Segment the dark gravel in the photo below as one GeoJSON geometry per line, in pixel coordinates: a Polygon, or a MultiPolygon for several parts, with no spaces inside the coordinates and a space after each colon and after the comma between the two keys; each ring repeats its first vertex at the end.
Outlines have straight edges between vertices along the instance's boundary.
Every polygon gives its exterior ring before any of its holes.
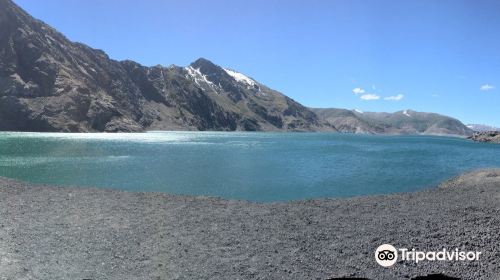
{"type": "Polygon", "coordinates": [[[0,279],[326,279],[334,277],[364,277],[372,279],[407,279],[417,276],[439,273],[465,279],[500,279],[500,170],[484,170],[464,175],[445,183],[441,187],[419,192],[382,196],[370,196],[347,199],[331,199],[265,204],[201,197],[176,196],[154,193],[134,193],[109,190],[53,187],[27,184],[0,177],[0,279]],[[374,260],[374,250],[382,243],[389,243],[397,247],[415,248],[419,250],[460,249],[482,252],[480,260],[473,262],[421,262],[417,265],[409,262],[400,262],[389,268],[380,267],[374,260]]]}

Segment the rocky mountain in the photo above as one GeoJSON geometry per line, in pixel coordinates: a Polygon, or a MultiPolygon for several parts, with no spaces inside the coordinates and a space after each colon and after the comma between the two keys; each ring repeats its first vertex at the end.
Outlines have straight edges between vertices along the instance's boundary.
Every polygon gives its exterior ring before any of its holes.
{"type": "Polygon", "coordinates": [[[433,135],[447,135],[468,136],[472,134],[472,130],[468,128],[459,121],[453,118],[433,113],[426,113],[409,110],[400,111],[393,113],[362,112],[358,110],[334,109],[311,109],[322,120],[337,128],[340,132],[353,133],[380,134],[410,134],[433,135]]]}
{"type": "Polygon", "coordinates": [[[10,0],[0,0],[0,130],[35,131],[69,131],[74,132],[97,131],[188,130],[300,131],[335,130],[331,126],[322,124],[313,112],[290,98],[259,83],[255,80],[233,70],[222,68],[205,59],[198,59],[187,67],[172,66],[168,67],[157,66],[147,67],[132,61],[116,61],[109,58],[104,52],[70,40],[46,24],[33,18],[10,0]]]}
{"type": "Polygon", "coordinates": [[[497,128],[492,126],[480,124],[467,124],[466,126],[472,130],[476,132],[480,132],[495,131],[500,131],[500,128],[497,128]]]}
{"type": "Polygon", "coordinates": [[[43,22],[33,18],[10,0],[0,0],[0,130],[23,131],[56,131],[75,132],[104,131],[109,132],[155,130],[285,131],[337,131],[354,133],[401,134],[440,134],[469,135],[473,132],[457,120],[435,114],[403,111],[392,114],[382,113],[368,113],[339,109],[311,109],[239,72],[221,67],[202,57],[186,67],[173,66],[165,67],[161,66],[147,67],[133,61],[118,61],[111,59],[102,51],[69,40],[63,35],[43,22]]]}

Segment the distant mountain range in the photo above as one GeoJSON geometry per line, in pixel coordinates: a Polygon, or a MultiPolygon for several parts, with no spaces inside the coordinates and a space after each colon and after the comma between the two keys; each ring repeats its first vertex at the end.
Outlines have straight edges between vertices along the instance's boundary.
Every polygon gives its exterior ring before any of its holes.
{"type": "Polygon", "coordinates": [[[478,132],[495,131],[500,131],[500,128],[495,127],[487,125],[479,124],[468,124],[467,127],[474,131],[478,132]]]}
{"type": "Polygon", "coordinates": [[[364,112],[357,110],[335,109],[311,109],[316,113],[320,119],[325,121],[341,132],[352,133],[383,134],[410,134],[433,135],[455,135],[460,136],[472,134],[472,130],[468,128],[458,120],[445,116],[433,113],[418,112],[410,110],[399,111],[394,113],[364,112]]]}
{"type": "Polygon", "coordinates": [[[116,61],[109,58],[104,52],[70,40],[43,22],[35,19],[9,0],[0,0],[0,130],[29,131],[59,131],[74,132],[105,131],[109,132],[155,130],[286,131],[335,131],[355,133],[469,135],[473,132],[456,119],[430,113],[421,113],[408,110],[394,113],[364,113],[341,109],[311,109],[239,72],[221,67],[202,57],[186,67],[173,66],[165,67],[161,66],[147,67],[132,61],[116,61]]]}

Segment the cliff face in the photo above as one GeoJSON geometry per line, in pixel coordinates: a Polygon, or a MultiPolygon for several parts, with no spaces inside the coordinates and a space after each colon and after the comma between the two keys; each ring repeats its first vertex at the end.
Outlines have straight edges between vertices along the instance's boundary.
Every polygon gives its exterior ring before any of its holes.
{"type": "Polygon", "coordinates": [[[333,129],[329,126],[320,124],[316,115],[300,104],[278,92],[272,90],[240,73],[220,67],[204,59],[199,59],[187,67],[146,67],[131,61],[120,62],[111,59],[103,52],[79,43],[73,43],[51,27],[33,18],[9,0],[0,0],[0,130],[40,131],[138,131],[151,129],[182,130],[302,130],[333,129]]]}
{"type": "Polygon", "coordinates": [[[433,135],[448,135],[467,136],[472,135],[472,130],[459,121],[453,118],[433,113],[418,112],[410,110],[406,110],[392,113],[361,112],[356,110],[334,109],[312,109],[322,120],[332,125],[342,132],[351,133],[382,134],[410,134],[433,135]]]}

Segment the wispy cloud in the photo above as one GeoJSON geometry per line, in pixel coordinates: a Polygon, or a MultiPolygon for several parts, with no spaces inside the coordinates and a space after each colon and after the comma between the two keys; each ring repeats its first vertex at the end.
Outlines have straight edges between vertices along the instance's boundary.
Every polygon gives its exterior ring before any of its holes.
{"type": "Polygon", "coordinates": [[[384,100],[393,101],[399,101],[403,99],[404,97],[404,95],[403,94],[399,94],[395,96],[389,96],[384,98],[384,100]]]}
{"type": "Polygon", "coordinates": [[[380,98],[380,96],[375,94],[365,94],[359,97],[363,100],[371,101],[369,100],[379,100],[380,98]]]}
{"type": "Polygon", "coordinates": [[[495,86],[488,84],[483,84],[485,85],[481,85],[480,90],[485,91],[489,91],[494,89],[495,87],[495,86]]]}
{"type": "Polygon", "coordinates": [[[379,94],[380,94],[380,89],[379,91],[375,84],[371,86],[371,89],[373,89],[368,92],[364,89],[360,87],[357,87],[352,90],[353,94],[357,96],[362,100],[369,101],[378,100],[382,99],[388,101],[399,101],[403,99],[404,95],[403,94],[399,94],[392,96],[381,97],[379,94]]]}
{"type": "Polygon", "coordinates": [[[359,87],[355,88],[351,91],[356,95],[364,94],[365,92],[365,90],[359,87]]]}

